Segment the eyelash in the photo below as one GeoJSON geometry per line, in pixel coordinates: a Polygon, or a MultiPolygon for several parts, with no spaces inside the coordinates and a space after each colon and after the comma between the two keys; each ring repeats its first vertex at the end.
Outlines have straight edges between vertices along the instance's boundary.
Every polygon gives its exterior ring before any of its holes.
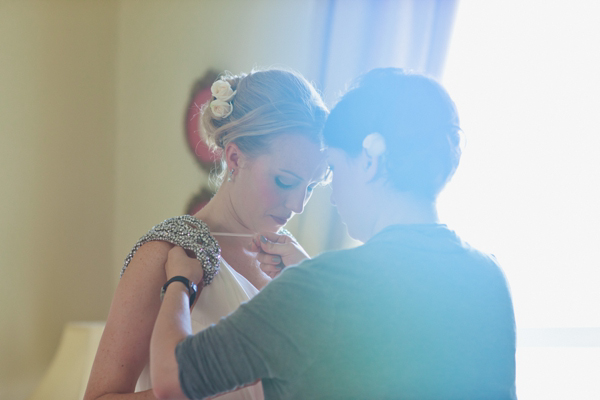
{"type": "Polygon", "coordinates": [[[285,184],[281,181],[279,177],[276,177],[275,179],[276,185],[280,187],[281,188],[286,189],[290,189],[294,187],[296,185],[292,184],[285,184]]]}
{"type": "MultiPolygon", "coordinates": [[[[295,184],[290,184],[292,185],[285,184],[281,181],[279,177],[276,177],[275,179],[276,185],[283,189],[290,189],[296,186],[295,184]]],[[[311,185],[307,187],[307,191],[310,192],[312,192],[316,186],[317,185],[311,185]]]]}

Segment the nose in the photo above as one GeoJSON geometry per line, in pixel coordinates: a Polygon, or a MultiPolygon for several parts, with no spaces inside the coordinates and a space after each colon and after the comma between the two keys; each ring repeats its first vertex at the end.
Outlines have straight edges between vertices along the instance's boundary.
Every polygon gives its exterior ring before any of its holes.
{"type": "Polygon", "coordinates": [[[307,190],[298,190],[290,194],[287,199],[286,204],[287,208],[295,213],[299,214],[303,212],[304,207],[310,196],[307,192],[307,190]]]}

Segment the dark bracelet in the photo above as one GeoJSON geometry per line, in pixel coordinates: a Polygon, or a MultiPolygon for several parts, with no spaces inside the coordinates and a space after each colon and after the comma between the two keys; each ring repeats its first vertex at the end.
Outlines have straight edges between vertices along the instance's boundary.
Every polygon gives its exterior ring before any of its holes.
{"type": "Polygon", "coordinates": [[[197,285],[185,277],[181,276],[175,276],[170,279],[165,283],[161,289],[160,296],[161,301],[162,301],[167,288],[171,283],[176,282],[181,282],[187,287],[189,295],[189,305],[191,309],[197,294],[197,285]]]}

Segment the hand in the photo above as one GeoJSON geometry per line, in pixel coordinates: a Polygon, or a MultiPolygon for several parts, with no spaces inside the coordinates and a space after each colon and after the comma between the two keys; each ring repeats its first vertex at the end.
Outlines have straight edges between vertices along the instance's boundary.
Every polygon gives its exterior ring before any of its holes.
{"type": "Polygon", "coordinates": [[[284,267],[297,264],[306,259],[310,258],[304,249],[292,238],[286,235],[281,235],[274,233],[265,233],[255,235],[253,239],[254,246],[258,249],[257,259],[260,263],[261,269],[272,278],[278,275],[284,267]]]}
{"type": "Polygon", "coordinates": [[[192,252],[188,252],[181,247],[175,245],[168,253],[168,257],[165,266],[167,280],[175,276],[184,276],[201,287],[203,277],[203,271],[201,263],[195,257],[192,252]]]}

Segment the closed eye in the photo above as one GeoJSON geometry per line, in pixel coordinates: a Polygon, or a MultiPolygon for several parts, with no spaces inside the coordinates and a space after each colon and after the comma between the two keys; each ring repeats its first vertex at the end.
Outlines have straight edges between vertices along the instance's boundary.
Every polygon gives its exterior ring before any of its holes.
{"type": "Polygon", "coordinates": [[[297,186],[297,182],[288,181],[283,178],[279,177],[275,177],[275,182],[278,187],[285,189],[290,189],[296,186],[297,186]]]}

